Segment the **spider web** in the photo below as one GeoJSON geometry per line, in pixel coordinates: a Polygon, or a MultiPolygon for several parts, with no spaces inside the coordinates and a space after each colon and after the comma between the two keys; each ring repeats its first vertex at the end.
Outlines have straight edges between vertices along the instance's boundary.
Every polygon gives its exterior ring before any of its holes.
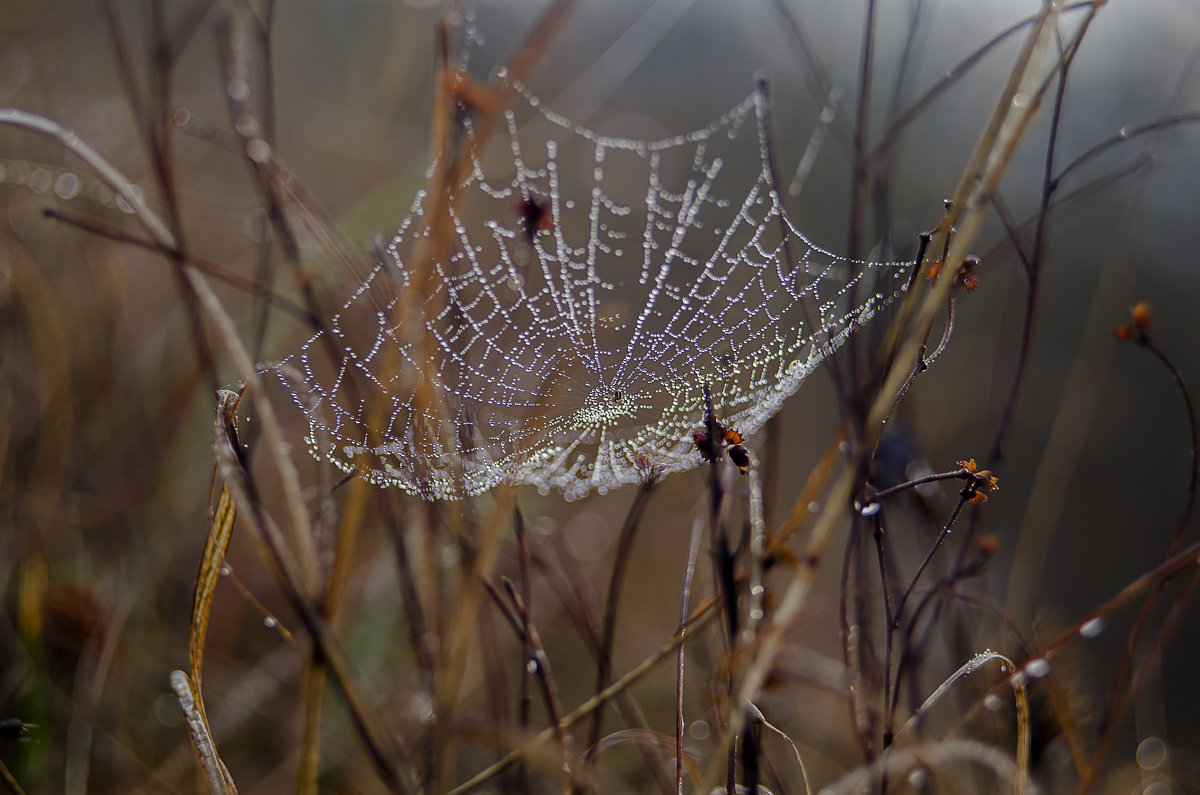
{"type": "MultiPolygon", "coordinates": [[[[908,268],[900,263],[851,262],[816,246],[785,215],[771,178],[766,146],[766,94],[758,91],[703,128],[657,141],[607,137],[558,115],[523,88],[501,131],[479,153],[451,211],[454,248],[445,262],[435,262],[419,299],[403,299],[413,280],[414,251],[430,231],[422,222],[429,197],[420,191],[381,261],[333,317],[326,332],[315,333],[295,354],[270,366],[308,419],[310,451],[340,468],[433,500],[479,494],[503,481],[557,491],[571,499],[641,481],[651,468],[673,473],[701,463],[690,434],[703,424],[706,385],[722,422],[746,435],[755,432],[846,337],[903,292],[908,268]],[[845,307],[851,282],[858,282],[859,306],[845,307]],[[330,366],[326,351],[332,341],[341,355],[330,366]],[[417,400],[423,386],[435,401],[417,400]]],[[[463,135],[475,135],[468,118],[463,135]]]]}

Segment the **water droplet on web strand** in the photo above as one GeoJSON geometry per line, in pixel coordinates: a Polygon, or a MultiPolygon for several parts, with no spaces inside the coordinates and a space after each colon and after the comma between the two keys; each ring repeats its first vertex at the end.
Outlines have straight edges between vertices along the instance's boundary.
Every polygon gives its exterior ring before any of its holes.
{"type": "Polygon", "coordinates": [[[55,180],[54,189],[57,196],[65,200],[73,199],[80,191],[81,187],[81,183],[78,177],[74,173],[67,172],[59,175],[55,180]]]}
{"type": "Polygon", "coordinates": [[[35,194],[44,194],[49,190],[52,184],[52,178],[49,171],[42,168],[38,168],[33,171],[28,180],[28,186],[35,194]]]}
{"type": "Polygon", "coordinates": [[[273,628],[277,626],[277,620],[270,616],[268,616],[263,618],[263,623],[266,628],[273,628]]]}
{"type": "Polygon", "coordinates": [[[871,502],[866,505],[861,507],[860,514],[864,517],[870,517],[878,514],[881,509],[881,505],[875,502],[871,502]]]}
{"type": "Polygon", "coordinates": [[[988,694],[984,700],[984,707],[991,711],[999,711],[1003,705],[1003,699],[999,696],[995,694],[988,694]]]}

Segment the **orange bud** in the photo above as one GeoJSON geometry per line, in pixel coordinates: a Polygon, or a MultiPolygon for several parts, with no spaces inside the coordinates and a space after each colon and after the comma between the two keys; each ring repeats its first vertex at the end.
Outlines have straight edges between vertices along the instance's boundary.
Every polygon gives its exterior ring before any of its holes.
{"type": "Polygon", "coordinates": [[[1151,307],[1147,301],[1142,301],[1131,308],[1131,315],[1134,323],[1139,329],[1143,329],[1147,328],[1152,319],[1151,307]]]}

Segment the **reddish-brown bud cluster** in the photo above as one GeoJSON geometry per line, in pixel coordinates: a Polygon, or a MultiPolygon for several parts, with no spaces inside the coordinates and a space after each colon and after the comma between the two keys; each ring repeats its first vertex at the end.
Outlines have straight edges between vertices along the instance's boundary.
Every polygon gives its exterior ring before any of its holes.
{"type": "Polygon", "coordinates": [[[1138,341],[1143,339],[1152,320],[1152,312],[1148,302],[1143,301],[1130,308],[1131,321],[1118,325],[1114,330],[1114,336],[1121,341],[1138,341]]]}
{"type": "Polygon", "coordinates": [[[749,451],[743,446],[744,438],[737,430],[727,428],[718,421],[715,425],[718,437],[715,444],[711,443],[707,428],[694,431],[692,437],[695,446],[705,461],[718,460],[728,453],[729,458],[742,474],[746,473],[750,463],[749,451]]]}
{"type": "Polygon", "coordinates": [[[984,492],[998,490],[998,478],[992,475],[990,470],[977,470],[977,465],[974,459],[956,462],[965,470],[963,476],[967,482],[961,494],[973,503],[982,503],[987,501],[987,497],[984,492]]]}
{"type": "MultiPolygon", "coordinates": [[[[980,264],[979,256],[970,255],[962,259],[957,270],[954,275],[954,287],[963,289],[973,293],[979,286],[979,278],[974,272],[980,264]]],[[[940,259],[932,263],[929,270],[928,277],[931,281],[936,281],[944,262],[940,259]]]]}
{"type": "Polygon", "coordinates": [[[663,467],[655,463],[650,454],[645,451],[638,451],[634,457],[634,463],[637,470],[642,478],[643,482],[649,484],[656,483],[663,477],[663,467]]]}

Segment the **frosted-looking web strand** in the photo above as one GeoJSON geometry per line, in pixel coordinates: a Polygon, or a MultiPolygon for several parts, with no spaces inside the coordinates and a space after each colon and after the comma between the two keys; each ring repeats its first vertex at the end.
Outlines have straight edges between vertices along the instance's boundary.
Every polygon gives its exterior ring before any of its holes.
{"type": "MultiPolygon", "coordinates": [[[[450,212],[451,254],[433,265],[422,310],[432,354],[424,359],[413,351],[414,334],[393,316],[410,279],[406,258],[428,230],[421,227],[428,196],[420,190],[382,258],[328,324],[342,360],[328,363],[313,334],[297,352],[263,369],[276,375],[308,420],[307,444],[313,454],[350,473],[366,462],[362,477],[432,499],[451,499],[480,493],[503,481],[560,491],[569,499],[639,481],[647,462],[672,473],[701,462],[690,439],[704,412],[703,388],[709,384],[721,419],[748,436],[760,427],[828,354],[902,292],[908,267],[897,263],[852,263],[813,244],[786,216],[769,174],[766,146],[766,97],[760,90],[701,129],[653,141],[602,135],[551,110],[523,86],[518,98],[493,142],[481,148],[450,212]],[[440,416],[416,414],[411,395],[424,378],[445,406],[440,416]],[[384,428],[366,428],[369,401],[385,401],[384,428]],[[865,297],[858,307],[844,306],[851,272],[865,297]],[[801,304],[808,301],[818,329],[811,333],[801,304]],[[395,372],[382,372],[382,362],[396,362],[395,372]],[[529,208],[549,216],[543,225],[529,208]]],[[[462,135],[475,134],[468,119],[462,135]]]]}

